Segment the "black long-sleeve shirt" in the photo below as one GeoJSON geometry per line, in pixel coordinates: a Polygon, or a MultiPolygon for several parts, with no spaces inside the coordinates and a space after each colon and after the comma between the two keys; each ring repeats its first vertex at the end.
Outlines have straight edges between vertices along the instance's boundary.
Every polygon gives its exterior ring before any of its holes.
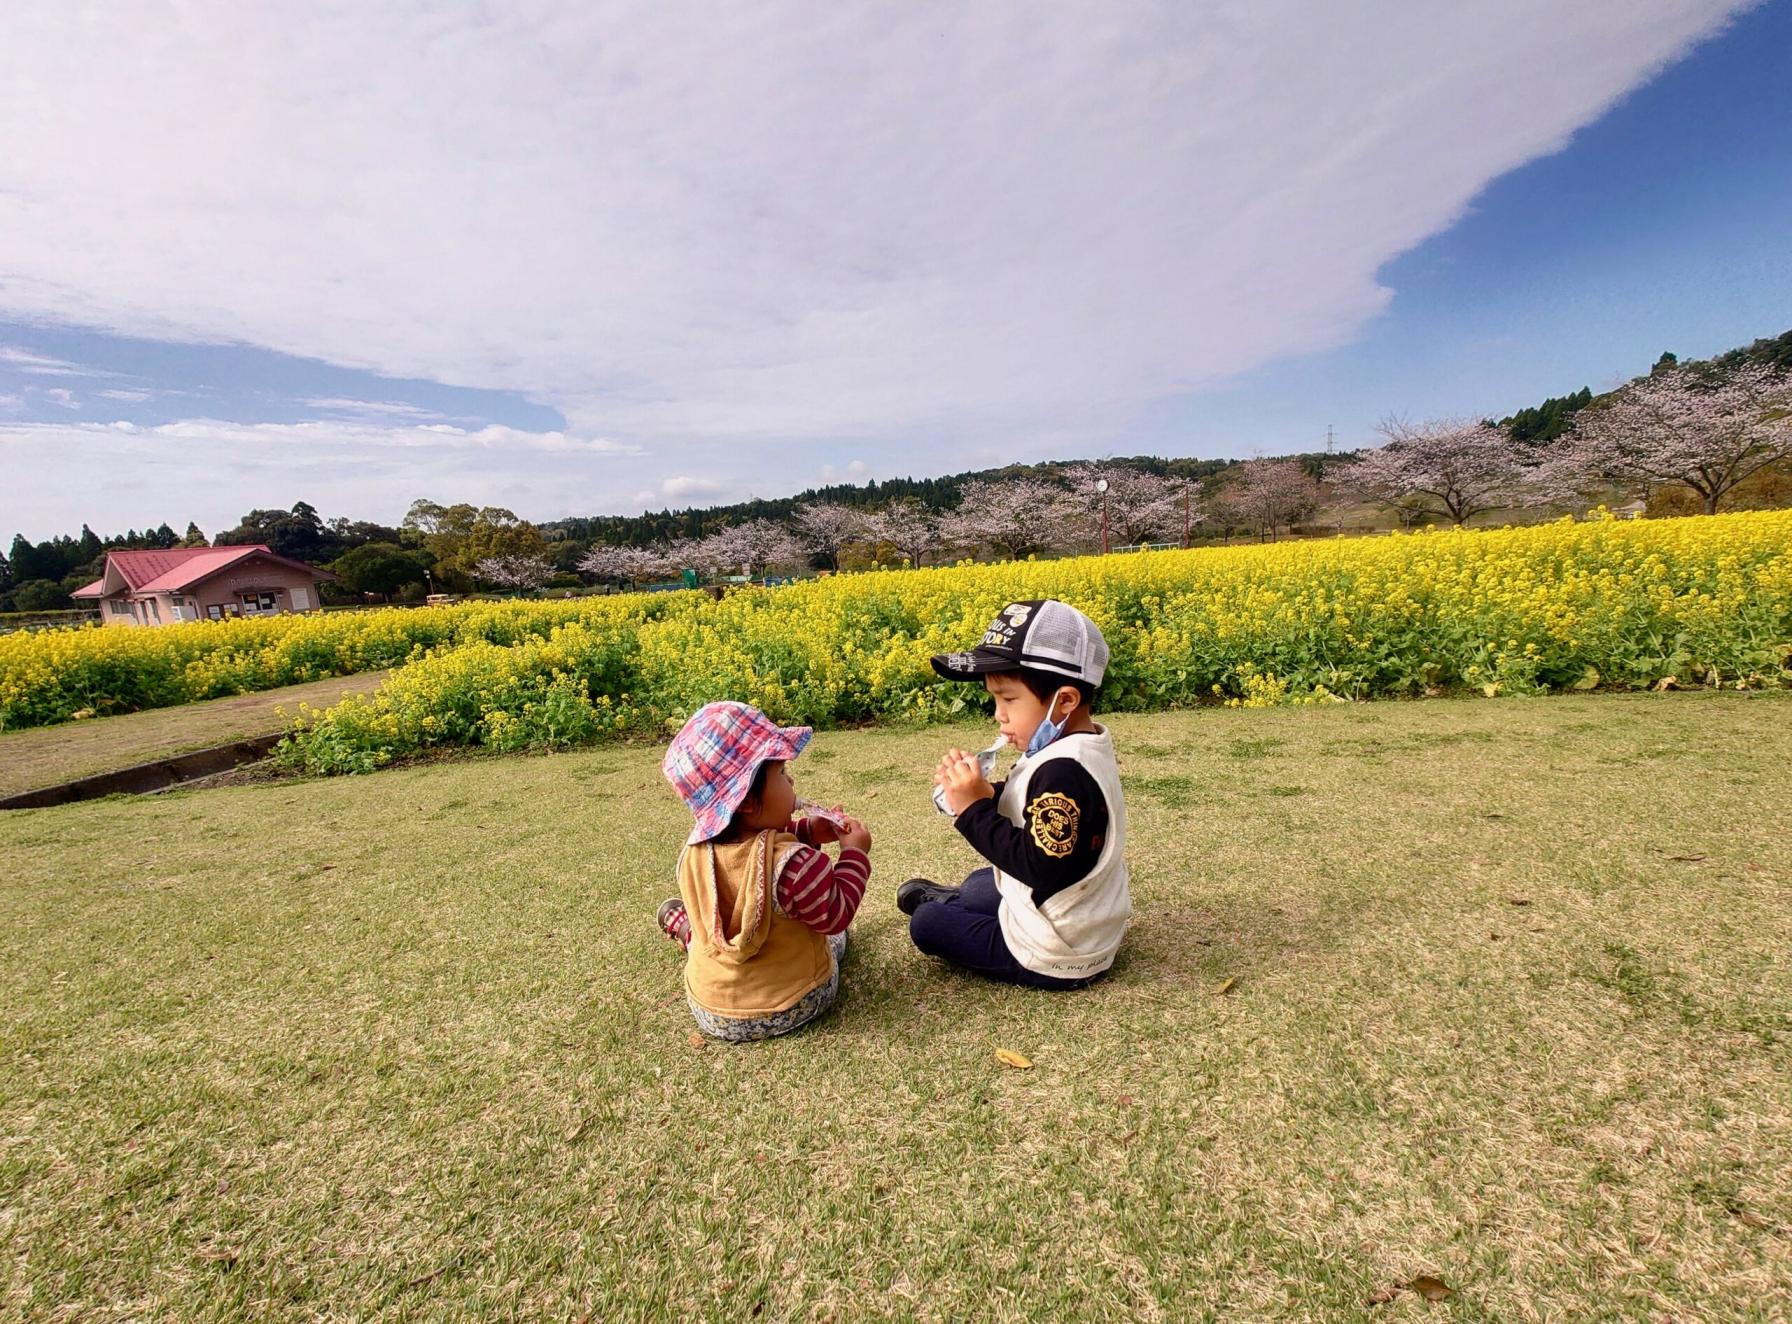
{"type": "Polygon", "coordinates": [[[1035,906],[1086,877],[1099,859],[1109,823],[1108,805],[1096,780],[1073,758],[1055,758],[1040,766],[1029,781],[1022,825],[1014,826],[997,809],[1006,782],[995,785],[993,797],[976,801],[956,816],[955,827],[981,856],[995,867],[1029,886],[1035,906]]]}

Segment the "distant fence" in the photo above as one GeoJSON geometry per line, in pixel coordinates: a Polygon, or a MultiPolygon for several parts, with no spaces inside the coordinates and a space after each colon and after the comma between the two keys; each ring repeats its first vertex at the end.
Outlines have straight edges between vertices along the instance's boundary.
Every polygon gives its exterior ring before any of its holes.
{"type": "Polygon", "coordinates": [[[18,631],[74,626],[100,620],[97,611],[89,609],[66,609],[62,610],[0,613],[0,634],[18,631]]]}

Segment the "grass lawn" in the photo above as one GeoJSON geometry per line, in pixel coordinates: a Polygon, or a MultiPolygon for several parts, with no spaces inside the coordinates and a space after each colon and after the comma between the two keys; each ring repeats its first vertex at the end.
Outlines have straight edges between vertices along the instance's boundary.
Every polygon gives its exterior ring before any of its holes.
{"type": "Polygon", "coordinates": [[[694,1046],[673,950],[651,924],[688,820],[659,778],[657,747],[458,761],[351,778],[104,801],[0,816],[0,1313],[29,1318],[491,1318],[1740,1320],[1786,1318],[1792,1266],[1792,694],[1587,697],[1120,716],[1138,916],[1112,978],[1071,996],[987,987],[917,956],[890,898],[906,876],[960,877],[974,859],[927,802],[928,772],[946,740],[982,745],[983,729],[822,733],[795,769],[804,793],[845,802],[873,822],[876,872],[833,1014],[789,1039],[750,1047],[694,1046]],[[1453,1286],[1448,1302],[1372,1299],[1421,1274],[1453,1286]],[[998,1045],[1034,1059],[1031,1072],[999,1065],[998,1045]]]}
{"type": "Polygon", "coordinates": [[[390,672],[380,671],[328,679],[301,685],[121,715],[0,733],[0,797],[32,790],[165,757],[282,730],[287,724],[276,711],[283,707],[294,713],[301,701],[324,706],[346,694],[375,689],[390,672]]]}

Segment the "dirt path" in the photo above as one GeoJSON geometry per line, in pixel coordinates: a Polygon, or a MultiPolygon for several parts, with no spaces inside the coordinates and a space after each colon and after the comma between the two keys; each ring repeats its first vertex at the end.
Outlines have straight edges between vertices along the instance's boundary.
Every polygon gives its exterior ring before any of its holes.
{"type": "Polygon", "coordinates": [[[125,767],[158,758],[280,730],[285,724],[277,710],[295,711],[302,701],[325,707],[344,695],[375,689],[390,672],[377,671],[284,688],[123,715],[0,734],[0,797],[125,767]]]}

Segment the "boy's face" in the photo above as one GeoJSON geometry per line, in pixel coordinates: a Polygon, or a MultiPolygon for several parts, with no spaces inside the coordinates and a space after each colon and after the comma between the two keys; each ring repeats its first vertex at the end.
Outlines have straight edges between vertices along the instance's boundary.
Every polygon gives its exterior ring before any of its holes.
{"type": "Polygon", "coordinates": [[[1040,700],[1018,676],[996,673],[983,676],[985,688],[995,701],[995,714],[1000,732],[1015,749],[1025,750],[1039,726],[1048,714],[1061,721],[1075,706],[1077,697],[1074,687],[1064,687],[1053,693],[1048,700],[1040,700]]]}

